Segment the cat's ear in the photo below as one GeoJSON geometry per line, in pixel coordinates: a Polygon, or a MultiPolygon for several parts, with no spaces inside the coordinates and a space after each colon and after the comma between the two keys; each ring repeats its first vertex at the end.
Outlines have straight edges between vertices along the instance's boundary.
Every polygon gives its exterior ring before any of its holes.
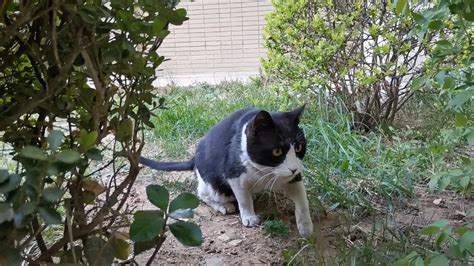
{"type": "Polygon", "coordinates": [[[304,104],[298,107],[292,111],[290,112],[293,117],[294,124],[297,125],[299,124],[300,120],[304,110],[307,103],[305,102],[304,104]]]}
{"type": "Polygon", "coordinates": [[[269,128],[274,126],[274,124],[271,115],[266,111],[262,110],[256,114],[249,128],[251,134],[255,135],[259,129],[269,128]]]}

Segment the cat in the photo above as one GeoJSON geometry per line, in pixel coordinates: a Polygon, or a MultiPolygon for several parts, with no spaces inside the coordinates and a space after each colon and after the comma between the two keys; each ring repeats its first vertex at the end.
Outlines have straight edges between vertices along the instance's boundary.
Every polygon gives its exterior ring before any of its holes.
{"type": "Polygon", "coordinates": [[[308,201],[301,173],[303,169],[302,161],[306,151],[306,139],[303,131],[299,126],[300,118],[305,108],[305,104],[289,112],[270,112],[254,108],[249,108],[236,111],[212,128],[198,144],[194,157],[190,161],[174,162],[161,162],[141,157],[140,163],[157,170],[170,171],[194,171],[198,181],[198,195],[200,199],[217,211],[223,214],[234,213],[236,209],[234,203],[236,199],[240,214],[241,220],[244,225],[250,227],[258,225],[260,221],[254,210],[253,199],[254,193],[267,189],[274,190],[283,190],[286,194],[295,204],[295,213],[298,231],[301,236],[307,237],[313,234],[313,226],[310,214],[308,201]]]}

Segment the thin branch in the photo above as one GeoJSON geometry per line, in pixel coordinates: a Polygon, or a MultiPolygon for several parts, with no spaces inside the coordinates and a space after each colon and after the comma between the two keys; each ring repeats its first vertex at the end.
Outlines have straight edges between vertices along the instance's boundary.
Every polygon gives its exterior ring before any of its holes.
{"type": "Polygon", "coordinates": [[[43,261],[52,263],[53,261],[51,257],[52,256],[48,254],[48,250],[43,238],[41,234],[40,228],[37,216],[33,217],[31,224],[34,232],[35,238],[42,255],[44,255],[43,261]]]}
{"type": "Polygon", "coordinates": [[[163,234],[159,239],[159,241],[155,247],[153,254],[151,255],[146,264],[148,266],[152,264],[156,256],[162,245],[166,239],[167,236],[163,234]]]}

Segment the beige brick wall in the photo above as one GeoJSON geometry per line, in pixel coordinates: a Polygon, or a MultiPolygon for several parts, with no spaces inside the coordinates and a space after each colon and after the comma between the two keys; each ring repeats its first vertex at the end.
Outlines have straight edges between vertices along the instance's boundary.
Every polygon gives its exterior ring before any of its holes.
{"type": "Polygon", "coordinates": [[[158,52],[171,60],[163,63],[159,81],[161,85],[172,81],[183,85],[203,81],[211,83],[215,83],[225,79],[243,79],[258,73],[260,66],[260,58],[265,56],[264,42],[262,36],[265,23],[264,17],[272,8],[270,0],[201,0],[191,2],[182,0],[179,6],[187,9],[189,20],[179,26],[170,26],[171,33],[164,41],[158,52]]]}

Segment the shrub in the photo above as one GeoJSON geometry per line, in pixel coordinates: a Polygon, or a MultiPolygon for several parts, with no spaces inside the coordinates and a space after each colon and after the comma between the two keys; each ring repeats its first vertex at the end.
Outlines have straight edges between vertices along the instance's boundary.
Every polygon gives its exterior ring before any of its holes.
{"type": "Polygon", "coordinates": [[[330,100],[340,96],[354,116],[356,128],[373,129],[381,124],[391,124],[399,111],[412,95],[410,88],[411,81],[420,74],[422,61],[427,52],[427,46],[430,42],[432,35],[428,34],[422,43],[417,43],[417,37],[409,34],[415,25],[413,20],[409,15],[401,19],[393,14],[391,1],[383,0],[372,2],[358,0],[352,1],[319,1],[297,0],[288,1],[274,0],[273,4],[275,8],[267,17],[268,24],[265,29],[266,46],[268,51],[268,59],[263,61],[265,73],[282,93],[301,93],[323,95],[330,100]]]}
{"type": "MultiPolygon", "coordinates": [[[[415,88],[421,91],[435,93],[441,98],[448,98],[440,105],[447,110],[452,113],[450,124],[456,126],[450,129],[446,139],[452,142],[457,141],[467,142],[474,146],[474,90],[472,84],[474,84],[474,48],[473,43],[474,27],[474,2],[466,0],[450,0],[436,3],[426,10],[419,12],[414,8],[406,14],[411,16],[415,19],[417,24],[413,32],[422,38],[430,34],[438,35],[435,45],[429,52],[423,75],[416,79],[413,84],[415,88]]],[[[459,157],[459,168],[433,176],[429,183],[430,188],[443,190],[449,186],[463,191],[468,195],[472,195],[474,188],[474,163],[468,154],[459,157]]]]}
{"type": "Polygon", "coordinates": [[[168,33],[168,23],[179,25],[187,19],[185,9],[174,9],[174,1],[121,0],[103,1],[25,1],[7,0],[0,3],[0,125],[0,141],[5,143],[16,165],[0,172],[0,264],[16,264],[22,260],[35,264],[57,262],[53,257],[60,257],[61,262],[68,263],[111,264],[114,257],[126,259],[128,255],[128,236],[120,230],[130,225],[128,218],[132,211],[125,205],[139,171],[139,157],[144,144],[143,129],[152,125],[149,120],[153,111],[163,105],[163,99],[155,99],[152,86],[157,67],[165,60],[156,51],[168,33]],[[26,251],[33,244],[40,251],[36,254],[26,251]],[[61,232],[58,237],[47,237],[52,232],[61,232]],[[111,170],[106,178],[103,170],[110,166],[111,170]],[[119,155],[125,156],[127,163],[117,159],[119,155]],[[115,137],[106,139],[113,132],[115,137]]]}
{"type": "Polygon", "coordinates": [[[397,261],[394,265],[398,266],[423,265],[425,263],[429,265],[467,265],[472,262],[474,251],[474,233],[472,223],[466,223],[453,230],[453,227],[449,225],[448,220],[438,220],[428,225],[418,232],[419,235],[427,236],[434,239],[434,251],[423,251],[428,254],[420,254],[416,251],[413,251],[405,257],[397,261]]]}

